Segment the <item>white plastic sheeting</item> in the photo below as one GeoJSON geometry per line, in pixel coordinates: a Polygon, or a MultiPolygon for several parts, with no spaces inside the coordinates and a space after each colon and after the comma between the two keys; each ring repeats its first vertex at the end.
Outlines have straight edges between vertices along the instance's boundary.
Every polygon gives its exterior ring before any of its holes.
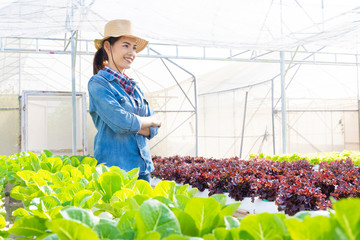
{"type": "MultiPolygon", "coordinates": [[[[39,154],[45,149],[52,151],[55,154],[72,154],[72,145],[71,141],[65,141],[72,138],[72,117],[70,113],[72,109],[71,93],[51,92],[26,91],[22,93],[21,116],[22,127],[21,137],[22,151],[30,151],[39,154]]],[[[85,94],[81,93],[76,97],[77,121],[77,135],[76,154],[85,154],[87,151],[86,140],[86,134],[84,125],[86,124],[86,101],[85,94]]]]}
{"type": "MultiPolygon", "coordinates": [[[[280,79],[276,72],[279,64],[259,63],[242,63],[208,74],[199,76],[199,89],[208,82],[208,88],[220,90],[199,94],[200,134],[200,155],[205,156],[231,157],[235,155],[245,157],[250,153],[266,152],[270,154],[283,152],[281,145],[282,139],[281,124],[280,79]],[[224,73],[223,82],[216,83],[217,73],[224,73]],[[272,92],[271,75],[274,82],[274,100],[272,103],[272,92]],[[248,92],[246,111],[245,106],[246,92],[248,92]],[[263,82],[256,84],[251,84],[250,78],[255,82],[263,82]],[[272,105],[274,109],[274,119],[272,119],[272,105]],[[274,120],[274,129],[271,125],[274,120]]],[[[345,149],[359,150],[358,97],[358,85],[357,68],[348,66],[326,66],[301,65],[288,71],[286,78],[287,114],[287,140],[289,153],[301,153],[341,151],[345,149]]]]}
{"type": "Polygon", "coordinates": [[[338,1],[334,0],[301,0],[260,0],[254,1],[220,0],[155,0],[151,1],[143,0],[128,1],[124,0],[59,0],[55,1],[45,0],[3,0],[0,6],[0,37],[20,36],[43,37],[66,33],[76,30],[101,34],[106,21],[118,18],[124,18],[132,20],[136,26],[139,34],[145,37],[163,42],[174,42],[187,45],[222,47],[231,48],[277,50],[293,50],[298,46],[305,46],[309,49],[321,46],[334,47],[349,51],[355,51],[359,46],[359,34],[360,24],[359,20],[360,6],[357,0],[338,1]]]}

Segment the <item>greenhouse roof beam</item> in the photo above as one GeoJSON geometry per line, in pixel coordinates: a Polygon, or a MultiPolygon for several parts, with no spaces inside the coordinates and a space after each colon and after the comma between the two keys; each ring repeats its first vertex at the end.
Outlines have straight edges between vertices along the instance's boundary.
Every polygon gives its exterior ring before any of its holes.
{"type": "MultiPolygon", "coordinates": [[[[300,109],[288,110],[287,108],[286,112],[291,113],[298,113],[313,112],[317,113],[318,112],[358,112],[358,109],[325,109],[300,109]]],[[[281,111],[281,109],[274,109],[274,113],[280,113],[281,111]]]]}
{"type": "MultiPolygon", "coordinates": [[[[180,59],[205,60],[235,61],[248,62],[280,63],[280,59],[278,56],[278,51],[268,50],[253,50],[255,51],[234,49],[188,46],[176,44],[156,43],[149,43],[146,51],[138,55],[140,57],[157,58],[180,59]],[[150,48],[162,54],[151,53],[150,48]]],[[[70,40],[66,38],[38,38],[16,37],[11,38],[0,38],[0,52],[13,53],[30,53],[53,54],[71,54],[71,50],[64,46],[64,41],[70,40]],[[19,47],[12,44],[6,44],[6,39],[19,40],[31,40],[36,43],[28,44],[29,47],[19,47]],[[42,47],[45,41],[53,41],[54,48],[48,48],[49,42],[42,47]]],[[[287,65],[289,63],[296,64],[329,65],[358,66],[358,54],[343,52],[333,52],[317,51],[295,50],[293,51],[283,51],[284,55],[284,61],[287,65]],[[302,56],[311,54],[313,58],[303,59],[302,56]],[[296,52],[297,57],[293,58],[296,52]]],[[[77,51],[77,55],[92,55],[96,52],[93,46],[93,40],[85,39],[78,39],[78,43],[84,46],[85,50],[77,51]]]]}

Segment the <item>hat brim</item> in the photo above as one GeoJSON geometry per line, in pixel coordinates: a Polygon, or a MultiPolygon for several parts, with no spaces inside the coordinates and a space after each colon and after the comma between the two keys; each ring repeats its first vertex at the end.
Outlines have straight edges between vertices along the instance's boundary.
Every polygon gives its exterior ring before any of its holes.
{"type": "Polygon", "coordinates": [[[120,37],[122,36],[134,38],[136,39],[136,45],[137,45],[136,49],[136,53],[138,53],[142,51],[147,46],[148,42],[147,40],[131,35],[121,35],[117,36],[111,36],[105,37],[102,39],[95,39],[94,41],[95,47],[98,51],[101,47],[102,48],[103,41],[111,37],[120,37]]]}

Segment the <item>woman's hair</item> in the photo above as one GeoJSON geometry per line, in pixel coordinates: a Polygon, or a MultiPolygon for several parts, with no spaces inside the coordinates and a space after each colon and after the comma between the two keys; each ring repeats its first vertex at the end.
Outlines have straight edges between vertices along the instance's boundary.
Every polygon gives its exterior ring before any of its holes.
{"type": "Polygon", "coordinates": [[[104,43],[105,41],[109,41],[110,45],[112,46],[116,41],[120,39],[120,37],[109,37],[102,42],[102,47],[95,53],[93,63],[93,74],[97,74],[99,70],[103,70],[105,66],[104,65],[104,61],[109,61],[108,56],[104,48],[104,43]]]}

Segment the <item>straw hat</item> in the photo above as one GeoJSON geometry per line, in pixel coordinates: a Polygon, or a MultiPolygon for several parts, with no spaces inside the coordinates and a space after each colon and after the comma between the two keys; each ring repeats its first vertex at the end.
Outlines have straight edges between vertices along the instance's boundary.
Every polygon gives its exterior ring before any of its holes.
{"type": "Polygon", "coordinates": [[[102,46],[103,41],[110,37],[115,37],[124,36],[128,37],[135,38],[137,46],[136,51],[138,53],[144,49],[148,43],[149,42],[139,37],[135,36],[132,26],[131,21],[122,19],[118,19],[110,21],[105,25],[104,30],[104,37],[101,39],[95,39],[94,41],[96,49],[99,50],[102,46]]]}

